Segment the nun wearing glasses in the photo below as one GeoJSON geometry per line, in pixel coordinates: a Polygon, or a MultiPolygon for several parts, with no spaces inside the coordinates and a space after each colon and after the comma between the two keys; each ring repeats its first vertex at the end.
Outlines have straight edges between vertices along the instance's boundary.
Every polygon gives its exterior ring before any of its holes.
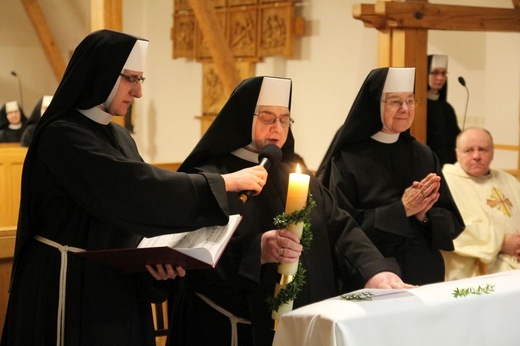
{"type": "Polygon", "coordinates": [[[414,95],[415,68],[377,68],[369,73],[356,98],[344,124],[338,131],[317,172],[319,180],[332,191],[340,207],[348,211],[357,221],[363,230],[385,257],[396,259],[401,269],[403,282],[420,285],[444,281],[445,266],[440,250],[450,251],[454,250],[453,241],[464,229],[463,221],[442,174],[439,160],[429,147],[417,141],[409,132],[415,117],[415,109],[419,105],[414,95]]]}

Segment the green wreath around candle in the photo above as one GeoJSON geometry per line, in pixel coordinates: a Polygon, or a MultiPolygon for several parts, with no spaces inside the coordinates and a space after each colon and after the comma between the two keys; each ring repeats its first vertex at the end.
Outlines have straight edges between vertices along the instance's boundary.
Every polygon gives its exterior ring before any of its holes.
{"type": "MultiPolygon", "coordinates": [[[[278,229],[286,228],[290,224],[303,223],[303,229],[301,243],[304,251],[308,250],[312,241],[312,237],[310,217],[310,212],[317,204],[309,193],[306,205],[303,209],[289,214],[281,214],[274,218],[274,226],[278,229]]],[[[283,305],[295,299],[305,284],[305,271],[299,259],[298,269],[292,281],[279,291],[276,297],[270,295],[267,299],[267,302],[271,310],[276,311],[283,305]]]]}

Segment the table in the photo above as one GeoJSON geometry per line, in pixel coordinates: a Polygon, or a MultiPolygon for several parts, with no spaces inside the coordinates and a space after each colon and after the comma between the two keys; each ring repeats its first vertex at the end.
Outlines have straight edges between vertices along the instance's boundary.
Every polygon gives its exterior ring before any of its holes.
{"type": "Polygon", "coordinates": [[[334,345],[356,346],[361,345],[377,346],[408,345],[458,345],[488,345],[499,346],[520,345],[520,270],[422,286],[417,288],[404,290],[361,290],[356,292],[371,292],[375,295],[371,301],[346,301],[340,296],[302,307],[282,316],[275,334],[273,346],[334,345]],[[471,294],[457,298],[453,296],[454,290],[467,288],[477,290],[479,286],[483,288],[493,284],[493,292],[481,295],[471,294]]]}

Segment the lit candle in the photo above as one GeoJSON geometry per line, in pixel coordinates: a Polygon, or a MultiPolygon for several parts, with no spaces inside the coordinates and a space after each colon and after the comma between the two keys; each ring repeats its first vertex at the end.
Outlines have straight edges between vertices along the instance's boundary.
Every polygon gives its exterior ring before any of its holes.
{"type": "MultiPolygon", "coordinates": [[[[296,173],[291,173],[289,177],[289,181],[285,212],[287,214],[297,211],[302,210],[306,205],[308,195],[310,176],[306,174],[302,174],[298,163],[296,173]]],[[[285,275],[292,275],[296,274],[298,266],[298,261],[291,263],[283,263],[278,266],[278,273],[285,275]]],[[[296,224],[290,224],[286,227],[299,237],[301,239],[303,228],[303,221],[296,224]]]]}
{"type": "Polygon", "coordinates": [[[306,204],[308,195],[310,176],[306,174],[301,174],[300,164],[297,164],[297,169],[296,173],[291,173],[289,177],[289,181],[285,213],[289,214],[295,211],[298,211],[304,208],[306,204]]]}

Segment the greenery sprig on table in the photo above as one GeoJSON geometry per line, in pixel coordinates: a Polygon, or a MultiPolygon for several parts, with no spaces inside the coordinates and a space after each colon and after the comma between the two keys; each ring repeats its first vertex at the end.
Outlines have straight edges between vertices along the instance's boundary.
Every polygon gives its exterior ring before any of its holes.
{"type": "Polygon", "coordinates": [[[371,301],[375,295],[373,293],[369,292],[361,292],[359,293],[355,293],[345,294],[341,296],[341,300],[342,299],[350,301],[371,301]]]}
{"type": "MultiPolygon", "coordinates": [[[[303,221],[303,230],[301,240],[303,251],[309,250],[312,240],[312,236],[310,218],[310,211],[317,205],[311,194],[309,194],[306,205],[303,209],[289,214],[282,214],[275,217],[273,224],[278,229],[286,228],[290,224],[297,224],[303,221]]],[[[267,299],[267,302],[271,310],[276,311],[283,305],[295,299],[300,292],[305,284],[305,275],[306,271],[303,267],[300,260],[299,262],[297,271],[292,281],[287,284],[285,288],[280,289],[276,297],[270,295],[267,299]]]]}
{"type": "Polygon", "coordinates": [[[484,287],[478,286],[478,288],[471,287],[467,288],[456,288],[453,292],[453,296],[456,298],[469,296],[467,295],[480,295],[489,294],[493,292],[494,292],[494,285],[486,284],[486,286],[484,287]]]}

